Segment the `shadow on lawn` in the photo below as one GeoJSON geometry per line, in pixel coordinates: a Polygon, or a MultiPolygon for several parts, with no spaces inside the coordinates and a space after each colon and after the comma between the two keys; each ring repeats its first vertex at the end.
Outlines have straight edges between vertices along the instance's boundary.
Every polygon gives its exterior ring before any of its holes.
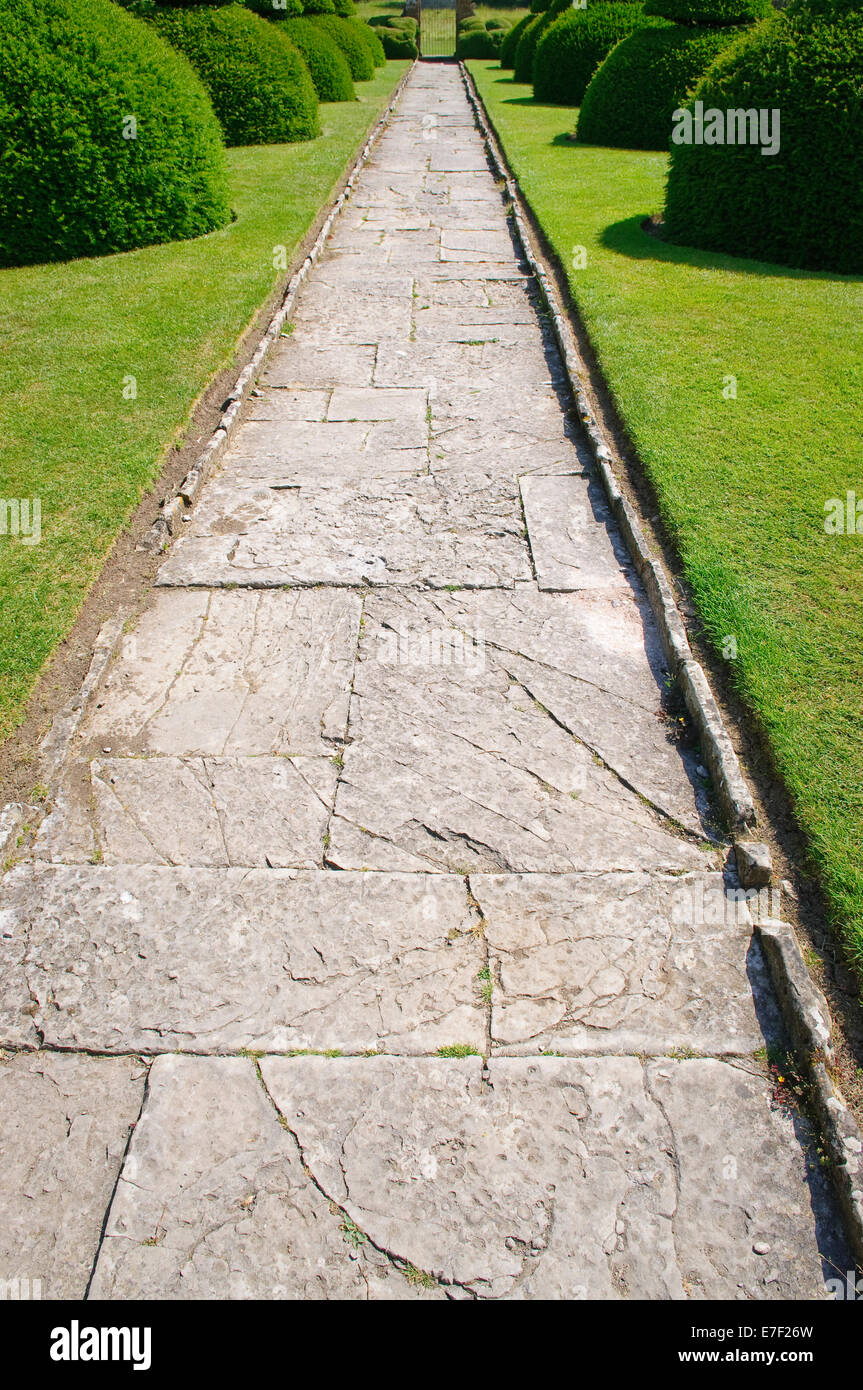
{"type": "Polygon", "coordinates": [[[703,269],[724,270],[743,275],[794,280],[810,280],[852,284],[861,282],[863,275],[842,275],[827,271],[812,271],[674,244],[646,232],[643,227],[647,214],[641,213],[606,226],[599,239],[602,245],[632,259],[654,260],[692,266],[703,269]]]}

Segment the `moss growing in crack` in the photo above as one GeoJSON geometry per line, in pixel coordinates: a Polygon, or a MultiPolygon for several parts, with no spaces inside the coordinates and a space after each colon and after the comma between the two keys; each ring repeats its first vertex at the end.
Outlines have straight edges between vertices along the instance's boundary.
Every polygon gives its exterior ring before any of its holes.
{"type": "Polygon", "coordinates": [[[347,1242],[352,1245],[354,1249],[358,1249],[368,1242],[368,1238],[365,1234],[347,1214],[343,1212],[340,1224],[340,1229],[347,1242]]]}
{"type": "Polygon", "coordinates": [[[486,1005],[491,1003],[493,995],[493,983],[490,968],[487,966],[478,972],[476,978],[480,986],[480,995],[482,1003],[486,1005]]]}
{"type": "Polygon", "coordinates": [[[480,1056],[481,1054],[478,1048],[470,1044],[462,1043],[458,1043],[439,1047],[437,1050],[437,1056],[443,1058],[449,1058],[460,1059],[472,1056],[480,1056]]]}
{"type": "Polygon", "coordinates": [[[342,1049],[292,1049],[287,1051],[286,1056],[291,1057],[319,1056],[329,1058],[339,1058],[343,1056],[342,1049]]]}
{"type": "Polygon", "coordinates": [[[410,1263],[401,1266],[401,1271],[408,1283],[413,1287],[421,1287],[427,1289],[432,1289],[438,1287],[438,1283],[433,1276],[419,1269],[410,1263]]]}

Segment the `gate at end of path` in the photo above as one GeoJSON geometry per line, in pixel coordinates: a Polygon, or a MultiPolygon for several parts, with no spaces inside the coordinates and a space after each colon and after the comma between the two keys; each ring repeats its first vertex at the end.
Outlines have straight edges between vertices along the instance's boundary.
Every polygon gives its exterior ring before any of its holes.
{"type": "Polygon", "coordinates": [[[404,13],[416,18],[418,22],[418,42],[420,57],[427,60],[455,59],[456,50],[457,23],[474,13],[474,0],[407,0],[404,13]]]}

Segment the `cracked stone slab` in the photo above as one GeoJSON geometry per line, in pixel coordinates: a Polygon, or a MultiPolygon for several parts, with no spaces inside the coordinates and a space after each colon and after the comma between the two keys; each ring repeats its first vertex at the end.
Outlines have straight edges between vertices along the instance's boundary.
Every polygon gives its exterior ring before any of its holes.
{"type": "Polygon", "coordinates": [[[755,1299],[824,1297],[822,1253],[834,1253],[817,1220],[832,1214],[827,1181],[820,1172],[808,1173],[795,1118],[771,1108],[766,1080],[719,1061],[658,1062],[645,1069],[635,1057],[492,1059],[484,1085],[479,1060],[267,1058],[261,1060],[262,1077],[319,1188],[340,1205],[369,1240],[446,1284],[485,1298],[538,1299],[716,1298],[734,1296],[741,1282],[755,1299]],[[767,1259],[752,1251],[759,1239],[771,1247],[767,1259]],[[701,1106],[721,1123],[700,1124],[701,1106]],[[706,1173],[715,1199],[703,1204],[706,1173]]]}
{"type": "Polygon", "coordinates": [[[147,1070],[136,1059],[95,1057],[40,1052],[0,1057],[0,1280],[29,1280],[29,1298],[83,1300],[98,1248],[103,1222],[121,1166],[129,1134],[139,1115],[147,1070]],[[34,1281],[40,1281],[40,1292],[34,1292],[34,1281]]]}
{"type": "Polygon", "coordinates": [[[336,873],[295,870],[42,865],[16,867],[6,881],[6,899],[16,932],[27,942],[23,970],[37,1007],[34,1017],[49,1046],[109,1051],[222,1053],[242,1049],[425,1052],[458,1042],[483,1047],[486,1018],[478,979],[485,957],[463,881],[457,877],[336,873]]]}
{"type": "MultiPolygon", "coordinates": [[[[541,388],[550,382],[550,371],[538,327],[528,343],[512,346],[489,340],[478,342],[417,341],[405,344],[381,344],[378,351],[374,385],[381,387],[427,388],[439,383],[447,383],[447,400],[461,387],[480,394],[508,387],[510,410],[512,406],[512,382],[517,379],[520,390],[532,387],[541,388]]],[[[433,421],[440,413],[432,395],[431,402],[433,421]]]]}
{"type": "Polygon", "coordinates": [[[266,362],[261,378],[262,386],[278,388],[331,389],[337,385],[350,386],[367,386],[371,384],[375,362],[376,346],[343,344],[338,347],[317,347],[283,338],[273,349],[266,362]]]}
{"type": "Polygon", "coordinates": [[[721,874],[670,876],[643,873],[587,875],[471,875],[471,888],[484,919],[494,983],[491,1035],[494,1044],[510,1053],[549,1050],[568,1055],[603,1052],[660,1053],[688,1049],[706,1053],[743,1055],[780,1039],[781,1030],[767,970],[746,903],[727,900],[721,874]],[[721,905],[718,921],[704,921],[703,903],[721,905]]]}
{"type": "Polygon", "coordinates": [[[147,1101],[117,1185],[94,1274],[90,1297],[102,1300],[156,1299],[261,1300],[392,1299],[443,1297],[442,1291],[417,1288],[382,1254],[366,1243],[352,1244],[342,1214],[330,1204],[304,1170],[295,1140],[281,1125],[249,1059],[159,1057],[151,1068],[147,1101]]]}
{"type": "MultiPolygon", "coordinates": [[[[614,632],[614,611],[608,604],[606,630],[579,623],[581,613],[565,613],[557,596],[539,596],[527,586],[510,594],[423,595],[391,591],[368,597],[351,704],[350,732],[331,830],[330,860],[342,868],[508,872],[569,872],[612,868],[675,870],[713,867],[716,858],[680,833],[584,741],[594,728],[618,721],[637,769],[636,780],[699,824],[695,798],[676,747],[668,742],[657,714],[592,683],[578,677],[578,649],[571,650],[566,638],[580,636],[582,654],[610,653],[617,639],[620,664],[636,671],[641,688],[652,681],[637,607],[614,632]],[[517,616],[529,613],[535,653],[518,657],[518,627],[505,628],[508,608],[517,616]],[[555,709],[560,678],[580,712],[566,725],[555,709]],[[543,665],[543,637],[553,644],[552,665],[543,665]]],[[[610,660],[604,681],[614,679],[610,660]]]]}
{"type": "Polygon", "coordinates": [[[421,474],[428,469],[428,426],[424,420],[405,428],[391,421],[376,422],[358,421],[315,423],[304,422],[292,427],[283,420],[248,420],[239,427],[232,449],[225,455],[220,471],[208,482],[192,520],[196,521],[203,508],[212,513],[219,506],[225,515],[219,524],[225,534],[236,533],[245,516],[249,501],[239,493],[253,486],[291,489],[304,485],[353,483],[405,474],[421,474]],[[232,488],[239,494],[232,499],[232,488]]]}
{"type": "Polygon", "coordinates": [[[595,479],[575,474],[544,475],[533,473],[519,481],[533,560],[539,589],[553,591],[592,590],[630,592],[623,568],[629,566],[629,557],[622,539],[614,523],[600,485],[595,479]]]}
{"type": "Polygon", "coordinates": [[[0,1048],[32,1048],[39,1045],[39,1037],[33,1021],[36,1006],[31,997],[24,964],[26,952],[26,933],[19,917],[13,908],[0,905],[0,1048]]]}
{"type": "Polygon", "coordinates": [[[158,584],[209,586],[235,584],[259,586],[306,585],[404,585],[509,587],[517,580],[530,580],[531,573],[517,483],[507,476],[450,470],[444,483],[429,476],[373,477],[361,484],[322,483],[266,493],[251,488],[241,495],[227,485],[206,497],[159,573],[158,584]]]}
{"type": "Polygon", "coordinates": [[[446,623],[461,628],[475,641],[482,637],[487,655],[549,713],[549,717],[580,742],[627,786],[693,835],[703,834],[711,815],[705,781],[696,754],[680,734],[678,722],[662,706],[669,671],[648,599],[633,579],[633,594],[627,599],[594,594],[542,594],[529,585],[519,587],[510,594],[475,596],[465,593],[448,599],[428,598],[446,623]]]}
{"type": "Polygon", "coordinates": [[[328,822],[334,800],[338,769],[331,758],[193,758],[94,759],[79,777],[69,776],[55,807],[41,824],[35,847],[35,856],[56,863],[152,864],[322,868],[328,822]]]}
{"type": "Polygon", "coordinates": [[[155,754],[183,756],[328,755],[344,736],[361,607],[359,596],[342,592],[218,593],[156,591],[151,605],[127,635],[101,689],[97,705],[84,720],[81,736],[85,750],[116,755],[155,754]]]}

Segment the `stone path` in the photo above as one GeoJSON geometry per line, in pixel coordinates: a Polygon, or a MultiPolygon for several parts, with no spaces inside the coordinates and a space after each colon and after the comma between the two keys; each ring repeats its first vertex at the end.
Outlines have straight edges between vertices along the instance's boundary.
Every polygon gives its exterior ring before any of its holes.
{"type": "Polygon", "coordinates": [[[419,66],[303,294],[228,455],[163,567],[149,607],[125,639],[88,713],[33,857],[7,875],[0,921],[3,990],[0,1022],[0,1277],[41,1278],[44,1297],[153,1298],[758,1298],[823,1296],[823,1279],[851,1267],[807,1123],[774,1096],[763,1049],[777,1036],[776,1012],[746,909],[705,913],[704,902],[723,903],[726,847],[712,835],[706,777],[672,707],[653,617],[593,480],[531,282],[519,260],[455,67],[419,66]]]}

